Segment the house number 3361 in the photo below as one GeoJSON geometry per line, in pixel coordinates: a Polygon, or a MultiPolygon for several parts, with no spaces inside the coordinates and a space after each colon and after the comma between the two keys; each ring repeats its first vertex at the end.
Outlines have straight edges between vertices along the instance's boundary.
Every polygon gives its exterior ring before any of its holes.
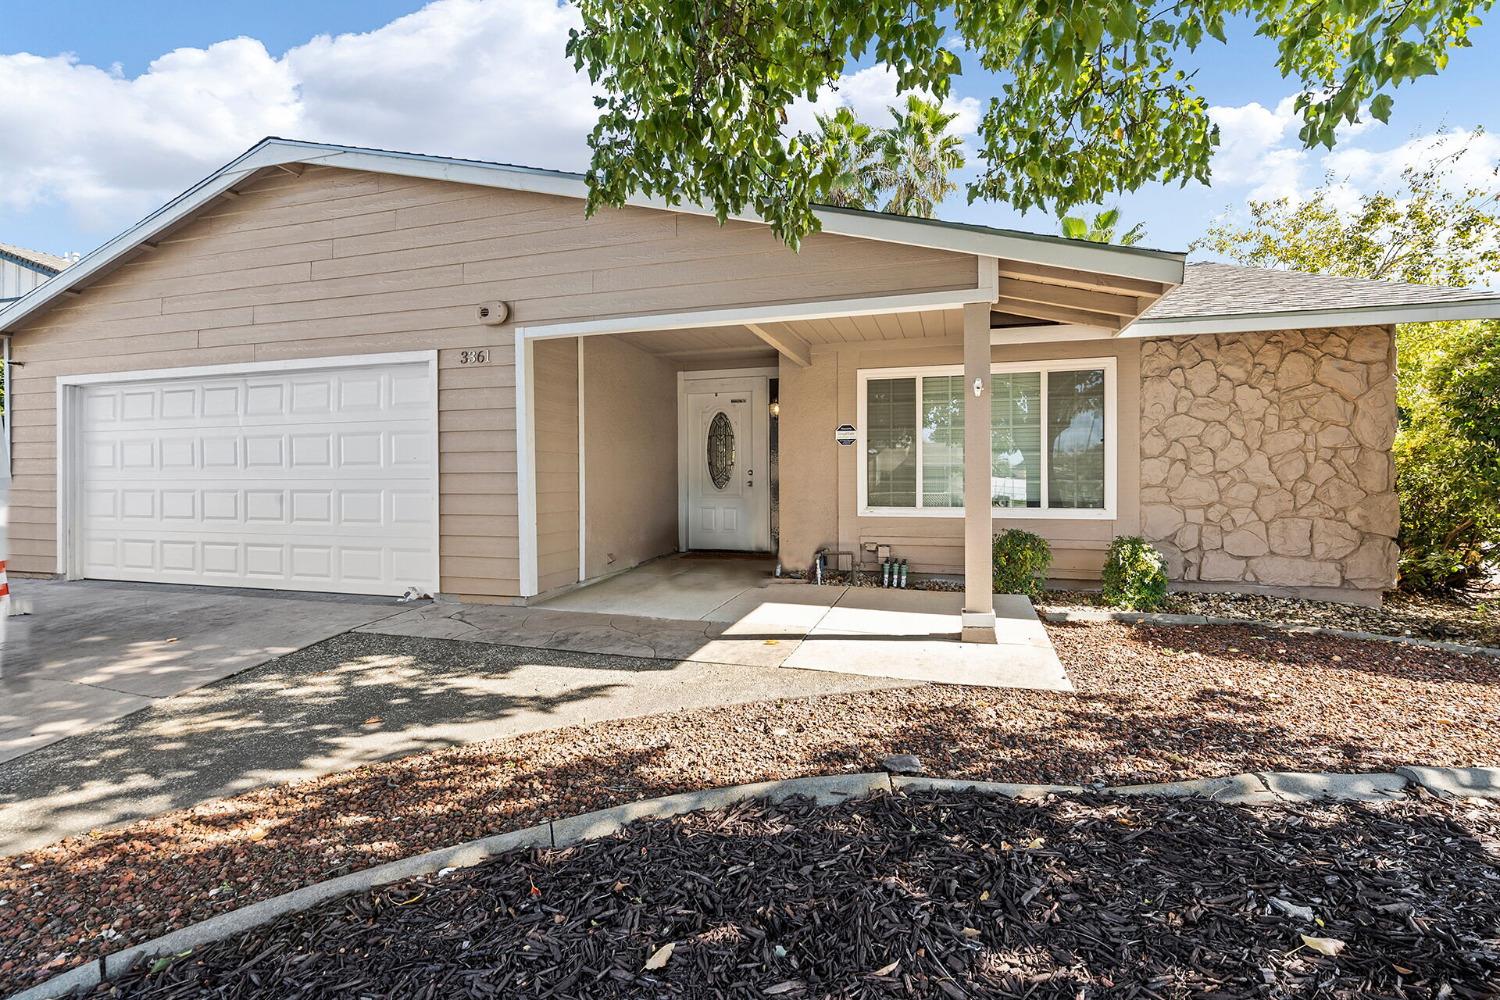
{"type": "Polygon", "coordinates": [[[487,349],[478,349],[474,350],[465,350],[460,352],[459,361],[461,365],[480,365],[489,363],[490,359],[490,351],[487,349]]]}

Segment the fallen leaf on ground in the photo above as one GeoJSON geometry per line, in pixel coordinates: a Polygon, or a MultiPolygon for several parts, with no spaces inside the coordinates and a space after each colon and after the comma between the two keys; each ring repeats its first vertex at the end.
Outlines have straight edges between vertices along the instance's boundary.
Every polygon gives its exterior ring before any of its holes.
{"type": "Polygon", "coordinates": [[[675,948],[675,942],[669,942],[658,949],[647,959],[644,966],[644,970],[656,970],[665,967],[670,959],[675,948]]]}
{"type": "Polygon", "coordinates": [[[1304,934],[1300,936],[1304,946],[1321,954],[1332,957],[1337,955],[1346,947],[1346,942],[1338,939],[1312,936],[1304,934]]]}

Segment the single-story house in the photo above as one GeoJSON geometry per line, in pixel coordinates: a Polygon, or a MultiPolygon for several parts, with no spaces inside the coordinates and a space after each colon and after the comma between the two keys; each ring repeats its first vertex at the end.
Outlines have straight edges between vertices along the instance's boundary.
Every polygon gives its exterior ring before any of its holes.
{"type": "Polygon", "coordinates": [[[572,173],[269,138],[0,313],[14,421],[11,569],[20,574],[381,594],[417,589],[475,602],[526,603],[677,550],[775,551],[786,570],[805,569],[824,547],[869,564],[888,553],[919,573],[964,573],[968,627],[986,623],[991,532],[1021,525],[1052,542],[1055,580],[1094,581],[1111,537],[1142,533],[1162,547],[1181,586],[1297,593],[1373,603],[1394,578],[1397,508],[1392,479],[1394,323],[1500,316],[1500,295],[1184,262],[1184,255],[842,209],[820,209],[822,229],[793,253],[753,218],[718,224],[708,210],[643,198],[586,218],[584,179],[572,173]]]}

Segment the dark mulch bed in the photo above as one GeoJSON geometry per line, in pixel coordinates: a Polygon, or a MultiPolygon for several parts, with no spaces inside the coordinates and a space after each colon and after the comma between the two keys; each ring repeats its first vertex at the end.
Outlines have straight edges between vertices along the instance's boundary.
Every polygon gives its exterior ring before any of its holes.
{"type": "MultiPolygon", "coordinates": [[[[0,860],[0,997],[83,962],[198,920],[323,879],[423,851],[623,802],[699,788],[877,768],[885,754],[916,753],[933,775],[1022,782],[1128,784],[1267,770],[1378,771],[1409,763],[1465,766],[1500,763],[1500,661],[1408,647],[1221,627],[1175,628],[1107,624],[1048,627],[1078,694],[935,686],[757,703],[614,721],[420,753],[289,785],[268,787],[0,860]]],[[[461,644],[414,639],[400,647],[422,662],[441,664],[461,644]]],[[[380,654],[379,636],[338,638],[350,659],[380,654]]]]}
{"type": "Polygon", "coordinates": [[[1037,804],[945,793],[880,797],[822,809],[800,802],[636,824],[619,836],[564,851],[515,852],[481,868],[416,880],[335,902],[156,967],[139,967],[98,995],[130,997],[834,997],[1494,997],[1500,969],[1500,813],[1420,799],[1375,807],[1336,806],[1254,810],[1197,801],[1056,798],[1037,804]]]}
{"type": "MultiPolygon", "coordinates": [[[[1500,587],[1483,587],[1462,594],[1426,596],[1397,591],[1387,593],[1382,607],[1374,608],[1346,604],[1242,593],[1180,592],[1170,594],[1159,611],[1163,613],[1249,620],[1274,624],[1323,627],[1401,637],[1412,637],[1487,647],[1500,647],[1500,587]]],[[[1051,591],[1039,602],[1046,611],[1108,608],[1099,592],[1051,591]]]]}

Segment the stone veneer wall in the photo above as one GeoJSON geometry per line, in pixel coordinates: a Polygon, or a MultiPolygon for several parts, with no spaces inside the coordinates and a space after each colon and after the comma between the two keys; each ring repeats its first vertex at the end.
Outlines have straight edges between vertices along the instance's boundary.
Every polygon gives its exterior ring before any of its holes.
{"type": "Polygon", "coordinates": [[[1396,427],[1394,329],[1385,326],[1174,338],[1146,341],[1142,349],[1142,522],[1144,535],[1166,553],[1174,579],[1232,589],[1330,588],[1378,592],[1394,583],[1398,512],[1391,447],[1396,427]]]}

